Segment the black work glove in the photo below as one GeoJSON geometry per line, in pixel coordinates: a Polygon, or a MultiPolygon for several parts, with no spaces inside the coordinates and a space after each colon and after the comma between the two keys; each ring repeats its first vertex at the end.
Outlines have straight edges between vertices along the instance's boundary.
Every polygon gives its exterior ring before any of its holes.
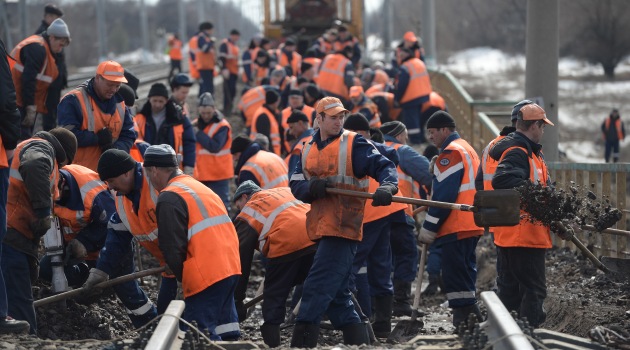
{"type": "Polygon", "coordinates": [[[398,188],[391,184],[384,184],[379,186],[373,195],[372,200],[373,198],[372,206],[387,206],[391,204],[393,195],[398,192],[398,188]]]}
{"type": "Polygon", "coordinates": [[[111,131],[107,128],[102,128],[104,129],[99,130],[96,134],[98,138],[98,143],[99,147],[103,152],[111,148],[113,143],[113,139],[111,131]]]}
{"type": "Polygon", "coordinates": [[[32,231],[33,235],[33,241],[37,241],[46,234],[46,232],[50,229],[52,220],[51,216],[47,216],[35,219],[34,221],[30,222],[30,227],[32,231]]]}
{"type": "Polygon", "coordinates": [[[248,315],[247,314],[247,310],[244,306],[244,305],[243,301],[235,301],[235,305],[239,321],[240,322],[242,322],[246,320],[248,315]]]}
{"type": "Polygon", "coordinates": [[[309,181],[309,191],[311,195],[314,200],[317,199],[324,198],[326,195],[326,188],[327,182],[325,179],[311,178],[309,181]]]}

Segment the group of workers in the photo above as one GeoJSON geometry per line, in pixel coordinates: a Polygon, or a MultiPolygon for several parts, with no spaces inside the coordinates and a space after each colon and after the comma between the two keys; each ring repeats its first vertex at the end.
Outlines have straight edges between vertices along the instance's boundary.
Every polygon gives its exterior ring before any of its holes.
{"type": "MultiPolygon", "coordinates": [[[[22,41],[0,65],[1,192],[3,213],[0,288],[0,332],[38,331],[31,288],[35,279],[51,280],[54,265],[49,256],[39,257],[38,247],[58,219],[65,243],[64,270],[70,286],[83,287],[87,296],[99,295],[99,283],[135,271],[133,239],[166,267],[155,304],[135,280],[113,286],[135,328],[163,313],[171,300],[182,297],[186,303],[184,318],[209,331],[213,339],[234,340],[240,337],[239,322],[248,317],[244,303],[255,249],[264,256],[263,321],[260,331],[267,346],[280,346],[280,325],[285,321],[286,301],[295,286],[292,302],[297,311],[291,347],[316,347],[323,316],[342,332],[345,345],[369,344],[368,321],[377,337],[390,335],[392,315],[411,315],[409,298],[418,267],[417,241],[431,246],[441,283],[457,326],[472,314],[482,319],[476,299],[476,245],[484,230],[476,226],[471,212],[429,207],[424,222],[417,222],[411,206],[395,202],[398,196],[472,205],[476,191],[518,187],[527,181],[551,184],[539,144],[546,125],[552,125],[541,107],[526,99],[514,107],[512,124],[483,151],[482,157],[457,133],[455,120],[446,110],[443,99],[432,90],[418,38],[409,31],[396,51],[395,80],[380,66],[360,69],[358,44],[343,26],[325,33],[302,60],[291,38],[273,51],[264,38],[253,39],[242,60],[246,90],[237,104],[247,129],[234,137],[231,125],[214,101],[215,53],[211,22],[204,22],[189,43],[191,76],[180,72],[169,77],[169,86],[157,82],[150,87],[147,102],[134,113],[138,79],[115,61],[100,62],[93,77],[65,94],[57,104],[56,128],[37,130],[33,121],[46,112],[47,91],[60,74],[56,62],[71,37],[66,23],[57,17],[44,32],[22,41]],[[425,142],[425,131],[438,154],[430,160],[408,145],[425,142]],[[200,84],[196,111],[190,109],[186,102],[195,77],[200,84]],[[229,185],[234,178],[237,186],[233,196],[229,185]],[[352,191],[342,195],[334,189],[352,191]],[[368,200],[360,194],[373,193],[368,200]]],[[[537,326],[545,320],[545,249],[552,247],[549,228],[523,219],[517,227],[492,228],[498,253],[498,292],[502,302],[537,326]]],[[[239,70],[238,30],[220,44],[218,55],[223,78],[224,112],[231,113],[239,70]]],[[[430,287],[436,289],[439,277],[432,275],[430,287]]]]}

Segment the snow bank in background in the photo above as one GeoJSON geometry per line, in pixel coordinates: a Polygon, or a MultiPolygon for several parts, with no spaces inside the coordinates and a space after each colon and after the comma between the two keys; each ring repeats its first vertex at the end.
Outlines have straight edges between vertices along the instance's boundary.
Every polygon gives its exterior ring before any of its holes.
{"type": "Polygon", "coordinates": [[[525,59],[523,55],[511,56],[499,50],[485,47],[479,47],[457,52],[448,59],[446,65],[439,65],[454,74],[460,73],[464,74],[481,75],[502,73],[517,68],[524,70],[525,66],[525,59]]]}

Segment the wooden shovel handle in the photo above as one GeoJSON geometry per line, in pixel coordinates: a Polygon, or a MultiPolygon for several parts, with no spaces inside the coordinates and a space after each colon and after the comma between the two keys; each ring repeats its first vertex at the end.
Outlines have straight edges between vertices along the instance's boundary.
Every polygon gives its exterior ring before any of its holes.
{"type": "MultiPolygon", "coordinates": [[[[454,210],[476,212],[477,208],[473,206],[464,204],[458,204],[436,201],[419,199],[397,196],[393,196],[392,199],[393,202],[418,205],[420,206],[435,207],[454,210]]],[[[372,199],[374,193],[356,191],[334,188],[326,188],[327,193],[349,196],[361,198],[372,199]]]]}
{"type": "Polygon", "coordinates": [[[591,225],[585,225],[581,226],[581,229],[590,231],[606,233],[619,236],[623,236],[630,237],[630,231],[615,229],[610,228],[599,231],[593,226],[591,225]]]}

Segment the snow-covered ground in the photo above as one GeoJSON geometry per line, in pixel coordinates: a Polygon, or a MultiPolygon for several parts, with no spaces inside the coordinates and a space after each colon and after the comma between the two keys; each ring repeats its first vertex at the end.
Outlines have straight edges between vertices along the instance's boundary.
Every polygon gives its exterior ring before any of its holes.
{"type": "MultiPolygon", "coordinates": [[[[629,98],[630,92],[630,81],[621,79],[610,81],[603,79],[603,70],[600,65],[595,65],[572,58],[561,58],[559,64],[559,92],[560,150],[565,152],[572,162],[603,162],[603,144],[600,129],[601,124],[613,107],[619,109],[622,120],[630,114],[629,98]]],[[[440,69],[448,70],[456,76],[467,90],[474,90],[477,99],[481,95],[488,100],[519,100],[524,98],[525,60],[524,55],[510,55],[492,48],[473,48],[453,54],[446,62],[439,65],[440,69]]],[[[630,70],[630,59],[625,59],[616,70],[617,76],[626,75],[630,70]]],[[[628,137],[622,144],[622,160],[630,158],[624,157],[624,151],[630,144],[628,137]]]]}

